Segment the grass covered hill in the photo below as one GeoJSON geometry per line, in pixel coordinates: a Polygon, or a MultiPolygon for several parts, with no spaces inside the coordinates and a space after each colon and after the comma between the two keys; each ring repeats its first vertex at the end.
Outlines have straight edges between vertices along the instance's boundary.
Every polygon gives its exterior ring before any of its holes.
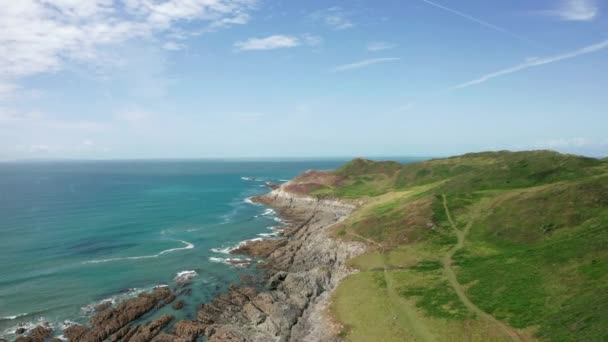
{"type": "Polygon", "coordinates": [[[394,162],[375,162],[358,158],[334,171],[305,173],[290,184],[290,190],[315,196],[356,199],[364,204],[347,220],[334,228],[337,238],[363,240],[371,246],[371,252],[351,261],[360,271],[340,285],[333,300],[332,311],[344,328],[342,332],[346,340],[357,341],[446,341],[540,340],[555,341],[608,341],[608,161],[547,151],[517,152],[500,151],[471,154],[404,165],[394,162]]]}

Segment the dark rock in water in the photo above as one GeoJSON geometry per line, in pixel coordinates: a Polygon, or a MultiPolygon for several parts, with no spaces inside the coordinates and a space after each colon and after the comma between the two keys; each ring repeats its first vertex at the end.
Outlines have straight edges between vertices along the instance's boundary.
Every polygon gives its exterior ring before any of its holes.
{"type": "Polygon", "coordinates": [[[15,334],[18,335],[24,334],[26,331],[26,329],[22,327],[20,327],[16,329],[15,334]]]}
{"type": "Polygon", "coordinates": [[[30,335],[32,339],[32,341],[37,342],[41,342],[52,335],[53,330],[49,327],[43,326],[37,326],[37,327],[33,329],[30,331],[30,335]]]}
{"type": "Polygon", "coordinates": [[[34,340],[31,337],[27,336],[18,336],[15,340],[15,342],[31,342],[34,340]]]}
{"type": "Polygon", "coordinates": [[[183,308],[185,304],[184,301],[180,300],[178,301],[177,301],[172,304],[172,308],[176,310],[179,310],[183,308]]]}
{"type": "Polygon", "coordinates": [[[49,342],[63,342],[61,339],[57,338],[53,338],[49,340],[47,341],[49,342]]]}
{"type": "Polygon", "coordinates": [[[176,298],[176,295],[172,294],[164,300],[165,305],[166,304],[169,304],[173,302],[176,298]]]}
{"type": "Polygon", "coordinates": [[[117,341],[127,340],[138,332],[138,328],[125,327],[130,323],[146,313],[164,305],[166,300],[170,298],[172,294],[168,287],[157,287],[150,293],[142,293],[137,296],[126,301],[113,308],[109,308],[99,313],[90,320],[91,324],[90,328],[84,327],[80,325],[75,325],[64,330],[64,334],[69,341],[84,342],[101,342],[114,334],[111,339],[117,341]]]}

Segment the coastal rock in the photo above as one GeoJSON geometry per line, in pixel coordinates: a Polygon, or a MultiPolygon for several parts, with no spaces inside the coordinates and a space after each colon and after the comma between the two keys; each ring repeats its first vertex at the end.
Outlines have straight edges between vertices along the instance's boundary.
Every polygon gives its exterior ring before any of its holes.
{"type": "Polygon", "coordinates": [[[100,342],[111,336],[112,334],[117,333],[113,338],[115,340],[124,340],[136,332],[131,329],[121,329],[144,314],[148,312],[163,306],[172,295],[168,287],[159,287],[148,293],[143,293],[120,304],[114,308],[109,308],[99,313],[90,320],[91,324],[90,328],[84,327],[80,325],[74,325],[64,330],[64,335],[71,341],[94,342],[100,342]]]}
{"type": "Polygon", "coordinates": [[[256,258],[266,258],[276,250],[283,246],[287,243],[287,239],[269,239],[267,240],[256,240],[248,241],[230,252],[232,254],[242,254],[252,256],[256,258]]]}
{"type": "Polygon", "coordinates": [[[112,306],[112,302],[108,301],[105,301],[94,307],[94,311],[96,312],[100,312],[105,310],[111,307],[112,306]]]}
{"type": "Polygon", "coordinates": [[[31,342],[34,340],[31,337],[27,336],[18,336],[15,340],[15,342],[31,342]]]}
{"type": "Polygon", "coordinates": [[[32,341],[37,342],[41,342],[52,335],[53,330],[49,327],[45,326],[38,326],[36,327],[30,331],[30,335],[32,339],[32,341]]]}
{"type": "Polygon", "coordinates": [[[70,326],[63,331],[64,336],[69,340],[67,341],[79,341],[81,336],[85,334],[89,329],[87,327],[77,324],[70,326]]]}
{"type": "Polygon", "coordinates": [[[24,334],[26,331],[26,329],[22,327],[20,327],[16,329],[15,334],[18,335],[24,334]]]}
{"type": "Polygon", "coordinates": [[[267,195],[256,197],[254,201],[273,207],[290,223],[284,230],[285,239],[253,241],[243,245],[232,253],[246,254],[265,259],[264,267],[269,290],[257,293],[253,289],[233,287],[210,303],[201,306],[196,318],[206,327],[205,333],[209,341],[338,341],[337,330],[325,316],[331,293],[342,279],[353,272],[346,264],[347,260],[365,251],[365,245],[358,242],[345,242],[332,239],[328,231],[329,226],[342,220],[356,208],[357,203],[349,203],[328,199],[319,199],[289,192],[293,184],[287,183],[267,195]]]}
{"type": "Polygon", "coordinates": [[[181,310],[185,305],[184,301],[180,300],[178,301],[177,301],[172,304],[172,308],[175,310],[181,310]]]}
{"type": "Polygon", "coordinates": [[[193,321],[181,320],[176,323],[173,327],[173,334],[179,338],[185,341],[195,341],[199,336],[203,334],[205,330],[205,326],[199,322],[193,321]]]}
{"type": "Polygon", "coordinates": [[[128,341],[133,342],[145,342],[150,341],[164,329],[173,319],[172,315],[165,314],[159,318],[145,325],[139,327],[136,333],[131,336],[128,341]]]}
{"type": "Polygon", "coordinates": [[[155,337],[152,341],[155,342],[188,342],[188,340],[181,338],[171,334],[165,333],[161,333],[155,337]]]}

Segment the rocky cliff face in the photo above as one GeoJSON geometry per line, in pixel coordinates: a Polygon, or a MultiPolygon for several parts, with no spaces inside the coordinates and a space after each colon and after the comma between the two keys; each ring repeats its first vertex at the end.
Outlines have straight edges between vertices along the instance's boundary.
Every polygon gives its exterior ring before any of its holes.
{"type": "Polygon", "coordinates": [[[285,231],[286,239],[268,258],[265,265],[268,276],[268,290],[257,293],[251,288],[245,290],[235,288],[212,303],[203,305],[199,313],[199,321],[206,325],[205,332],[210,341],[332,341],[337,340],[338,329],[325,314],[331,293],[342,279],[354,271],[346,266],[346,261],[364,252],[366,246],[362,243],[337,241],[331,238],[328,230],[330,226],[346,218],[355,208],[355,204],[331,200],[324,200],[306,196],[291,194],[282,187],[256,199],[257,201],[275,208],[292,223],[285,231]]]}
{"type": "Polygon", "coordinates": [[[332,225],[346,218],[356,207],[354,203],[326,200],[300,195],[287,191],[288,183],[255,200],[275,208],[287,220],[288,224],[281,239],[252,242],[241,248],[241,252],[264,258],[265,279],[263,287],[232,286],[210,303],[201,305],[195,319],[177,321],[169,331],[162,332],[174,317],[165,314],[156,320],[143,325],[130,324],[144,314],[172,302],[177,296],[166,288],[159,288],[148,294],[142,294],[114,308],[104,308],[92,319],[89,327],[74,325],[63,332],[69,341],[93,342],[100,341],[176,341],[181,342],[194,341],[204,334],[210,342],[229,341],[233,342],[276,341],[335,341],[340,330],[326,315],[331,293],[342,279],[354,271],[345,265],[348,259],[365,252],[365,245],[357,242],[345,242],[332,239],[329,230],[332,225]]]}

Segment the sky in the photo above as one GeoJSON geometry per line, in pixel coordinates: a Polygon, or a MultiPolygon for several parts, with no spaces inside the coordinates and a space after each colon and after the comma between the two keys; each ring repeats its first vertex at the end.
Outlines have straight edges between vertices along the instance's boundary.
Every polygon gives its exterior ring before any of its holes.
{"type": "Polygon", "coordinates": [[[366,156],[444,156],[476,151],[544,149],[595,156],[608,156],[608,2],[601,0],[380,0],[308,1],[253,0],[0,0],[0,160],[37,159],[231,158],[366,156]]]}

